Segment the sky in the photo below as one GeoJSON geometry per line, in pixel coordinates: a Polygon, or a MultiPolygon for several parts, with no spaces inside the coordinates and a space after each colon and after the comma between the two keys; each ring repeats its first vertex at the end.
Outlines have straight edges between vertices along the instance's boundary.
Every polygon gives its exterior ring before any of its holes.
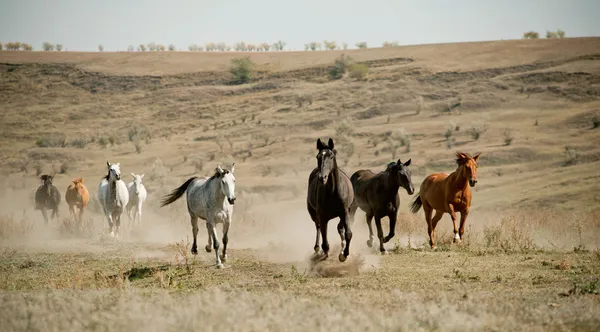
{"type": "Polygon", "coordinates": [[[364,1],[344,0],[159,0],[0,0],[0,42],[19,41],[29,43],[38,51],[45,41],[63,45],[67,51],[95,51],[101,43],[106,51],[126,50],[129,45],[153,42],[165,45],[174,44],[177,49],[186,50],[191,43],[202,45],[208,42],[224,42],[230,45],[240,41],[255,43],[284,41],[288,50],[304,50],[304,44],[314,41],[333,40],[341,45],[344,41],[351,46],[360,41],[366,41],[370,47],[379,47],[385,41],[396,41],[403,45],[508,39],[519,39],[525,31],[536,30],[544,37],[547,30],[563,29],[568,37],[600,36],[600,0],[368,0],[364,1]]]}

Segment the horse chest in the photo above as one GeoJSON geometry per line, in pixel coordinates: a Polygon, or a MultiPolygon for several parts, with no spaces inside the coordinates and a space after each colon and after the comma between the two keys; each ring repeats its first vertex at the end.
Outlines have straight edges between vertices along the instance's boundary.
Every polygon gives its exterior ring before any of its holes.
{"type": "Polygon", "coordinates": [[[452,203],[456,211],[457,210],[458,210],[468,206],[469,202],[468,197],[464,191],[458,191],[458,192],[454,194],[453,198],[451,203],[452,203]]]}

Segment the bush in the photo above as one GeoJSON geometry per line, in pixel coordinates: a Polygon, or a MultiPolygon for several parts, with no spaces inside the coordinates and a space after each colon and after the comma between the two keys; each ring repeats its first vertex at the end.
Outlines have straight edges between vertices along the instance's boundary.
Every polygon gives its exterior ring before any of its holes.
{"type": "Polygon", "coordinates": [[[324,47],[329,50],[335,50],[337,47],[337,45],[335,41],[328,41],[324,40],[323,43],[324,47]]]}
{"type": "Polygon", "coordinates": [[[392,42],[385,41],[382,45],[384,48],[395,47],[399,47],[399,42],[396,41],[392,42]]]}
{"type": "Polygon", "coordinates": [[[351,64],[352,60],[350,57],[342,54],[339,58],[335,60],[334,65],[329,71],[329,75],[331,79],[338,79],[342,78],[351,64]]]}
{"type": "Polygon", "coordinates": [[[98,47],[99,52],[103,52],[104,50],[104,46],[101,44],[99,44],[98,47]]]}
{"type": "Polygon", "coordinates": [[[3,45],[0,41],[0,51],[4,50],[3,49],[3,45]]]}
{"type": "Polygon", "coordinates": [[[138,51],[143,52],[147,51],[146,50],[146,46],[144,44],[140,44],[138,47],[138,51]]]}
{"type": "Polygon", "coordinates": [[[566,159],[564,165],[567,166],[577,164],[579,161],[579,151],[572,147],[566,145],[565,150],[565,157],[566,159]]]}
{"type": "Polygon", "coordinates": [[[358,49],[363,49],[367,48],[367,42],[365,41],[360,42],[356,43],[356,47],[360,48],[358,49]]]}
{"type": "Polygon", "coordinates": [[[592,118],[592,127],[593,129],[598,128],[600,127],[600,116],[596,115],[592,118]]]}
{"type": "Polygon", "coordinates": [[[127,49],[128,52],[134,52],[134,50],[135,50],[133,45],[129,45],[127,49]]]}
{"type": "Polygon", "coordinates": [[[102,148],[106,148],[108,144],[108,140],[103,136],[102,136],[98,139],[98,143],[102,148]]]}
{"type": "Polygon", "coordinates": [[[25,51],[32,51],[33,49],[31,45],[26,43],[23,43],[21,46],[24,52],[25,51]]]}
{"type": "Polygon", "coordinates": [[[523,35],[523,39],[538,39],[539,37],[539,33],[534,31],[528,31],[530,32],[525,32],[523,35]]]}
{"type": "Polygon", "coordinates": [[[349,75],[352,79],[361,80],[365,80],[367,77],[369,69],[367,65],[366,64],[354,63],[356,64],[351,64],[349,67],[349,75]]]}
{"type": "Polygon", "coordinates": [[[48,42],[44,42],[42,47],[44,51],[53,51],[54,49],[54,45],[48,42]]]}
{"type": "Polygon", "coordinates": [[[512,135],[512,131],[509,129],[505,129],[504,134],[503,132],[504,140],[504,144],[507,146],[511,145],[512,141],[514,140],[514,136],[512,135]]]}
{"type": "Polygon", "coordinates": [[[231,62],[230,73],[232,74],[234,83],[241,84],[249,82],[251,78],[251,74],[252,68],[254,64],[253,63],[248,56],[247,57],[237,58],[232,59],[231,62]]]}
{"type": "Polygon", "coordinates": [[[56,44],[56,51],[60,51],[58,52],[62,51],[63,47],[63,45],[61,44],[56,44]]]}
{"type": "Polygon", "coordinates": [[[79,139],[75,139],[71,142],[71,146],[78,148],[83,148],[87,147],[88,141],[84,138],[77,138],[79,139]]]}
{"type": "Polygon", "coordinates": [[[487,131],[488,127],[485,121],[479,121],[472,127],[468,131],[471,136],[474,140],[478,140],[481,136],[481,135],[487,131]]]}
{"type": "Polygon", "coordinates": [[[562,30],[558,29],[556,33],[559,39],[560,38],[565,38],[565,32],[562,30]]]}
{"type": "Polygon", "coordinates": [[[547,30],[546,37],[548,39],[558,38],[558,34],[557,36],[556,32],[548,31],[547,30]]]}
{"type": "Polygon", "coordinates": [[[18,51],[21,47],[22,43],[17,41],[18,42],[9,42],[4,45],[4,46],[6,49],[7,50],[18,51]]]}
{"type": "Polygon", "coordinates": [[[171,51],[175,51],[176,49],[174,45],[172,44],[171,43],[168,47],[168,50],[171,51]]]}

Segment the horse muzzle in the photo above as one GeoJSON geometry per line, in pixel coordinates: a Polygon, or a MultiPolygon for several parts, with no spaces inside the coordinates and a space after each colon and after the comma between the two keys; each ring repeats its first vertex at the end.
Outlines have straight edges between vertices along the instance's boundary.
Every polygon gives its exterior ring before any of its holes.
{"type": "Polygon", "coordinates": [[[328,179],[328,176],[324,176],[320,175],[318,177],[319,181],[320,181],[324,184],[326,184],[328,179]]]}
{"type": "Polygon", "coordinates": [[[406,189],[406,190],[409,195],[413,195],[414,193],[414,189],[412,186],[406,189]]]}
{"type": "Polygon", "coordinates": [[[232,198],[228,198],[228,202],[232,205],[236,203],[235,202],[236,198],[234,197],[232,198]]]}
{"type": "Polygon", "coordinates": [[[470,179],[469,182],[470,187],[474,187],[476,185],[477,181],[478,180],[473,179],[470,179]]]}

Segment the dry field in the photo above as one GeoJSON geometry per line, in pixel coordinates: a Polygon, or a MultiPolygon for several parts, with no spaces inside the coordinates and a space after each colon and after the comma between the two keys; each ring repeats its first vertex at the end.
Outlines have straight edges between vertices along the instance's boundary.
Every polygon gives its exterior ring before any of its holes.
{"type": "MultiPolygon", "coordinates": [[[[7,331],[145,330],[150,331],[276,330],[471,331],[598,331],[600,323],[600,37],[445,44],[347,51],[250,53],[257,70],[250,84],[230,85],[229,61],[240,53],[85,53],[0,52],[0,282],[0,326],[7,331]],[[396,238],[386,245],[389,255],[382,256],[366,245],[368,234],[362,211],[357,212],[349,262],[339,264],[336,253],[327,262],[311,263],[314,229],[305,205],[307,177],[314,166],[317,137],[335,139],[342,168],[350,174],[359,169],[383,170],[391,159],[411,160],[412,179],[416,189],[428,173],[455,170],[454,151],[482,152],[464,244],[451,244],[451,220],[446,214],[436,229],[438,251],[428,249],[423,211],[414,216],[407,211],[411,196],[401,189],[401,208],[396,238]],[[208,175],[219,163],[227,166],[236,161],[237,195],[226,269],[214,269],[214,254],[190,255],[191,228],[183,199],[166,208],[158,208],[159,198],[193,175],[208,175]],[[149,197],[144,207],[143,227],[131,229],[124,215],[124,237],[119,241],[110,238],[94,194],[108,162],[120,162],[125,181],[131,181],[129,173],[143,174],[149,197]],[[54,183],[62,193],[61,219],[47,226],[32,204],[40,173],[57,172],[54,183]],[[71,180],[82,175],[93,197],[83,226],[71,222],[63,195],[71,180]],[[328,79],[328,69],[342,52],[370,67],[367,81],[328,79]]],[[[340,248],[335,223],[330,221],[332,253],[340,248]]],[[[207,239],[203,226],[199,232],[200,249],[207,239]]]]}

